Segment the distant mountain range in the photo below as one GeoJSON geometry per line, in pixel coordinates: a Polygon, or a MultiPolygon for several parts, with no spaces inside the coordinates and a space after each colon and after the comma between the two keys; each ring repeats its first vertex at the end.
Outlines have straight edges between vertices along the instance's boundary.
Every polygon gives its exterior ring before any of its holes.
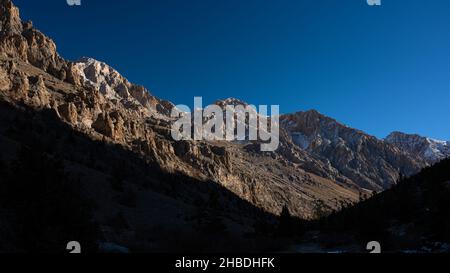
{"type": "MultiPolygon", "coordinates": [[[[208,219],[214,222],[216,218],[198,216],[204,206],[210,207],[211,213],[220,218],[221,226],[235,236],[252,233],[259,222],[272,223],[274,215],[279,215],[285,206],[295,216],[307,219],[316,218],[318,204],[328,210],[337,210],[366,196],[391,188],[401,175],[410,176],[450,155],[449,142],[434,141],[424,137],[395,133],[382,140],[342,124],[315,111],[301,112],[281,116],[280,148],[274,152],[260,152],[256,142],[186,141],[173,141],[170,132],[172,120],[170,112],[174,106],[171,102],[155,97],[144,87],[131,83],[118,72],[106,64],[91,58],[83,58],[74,62],[65,60],[57,53],[56,46],[51,39],[34,28],[31,22],[21,22],[18,9],[9,0],[0,0],[0,99],[1,103],[0,128],[0,159],[4,166],[13,165],[24,148],[38,149],[41,156],[59,159],[67,172],[88,189],[86,196],[95,201],[94,220],[100,226],[102,240],[128,246],[135,244],[139,235],[146,236],[144,230],[156,228],[162,234],[187,234],[194,231],[208,219]],[[175,228],[183,225],[182,231],[175,228]]],[[[143,244],[134,248],[148,250],[166,248],[163,242],[146,237],[143,244]]],[[[222,105],[239,102],[232,98],[216,103],[222,105]]],[[[37,176],[36,183],[46,178],[37,176]]],[[[187,240],[187,235],[179,240],[187,240]]]]}
{"type": "Polygon", "coordinates": [[[423,158],[413,157],[408,151],[400,149],[396,146],[392,145],[367,134],[363,132],[344,125],[331,118],[325,116],[315,111],[309,111],[283,116],[282,123],[295,144],[300,148],[320,158],[324,163],[333,167],[354,183],[362,188],[379,191],[386,189],[393,185],[401,174],[410,175],[418,171],[428,163],[423,158]]]}
{"type": "Polygon", "coordinates": [[[425,137],[415,134],[407,134],[399,132],[392,132],[385,140],[386,142],[392,144],[396,146],[400,149],[406,151],[413,156],[417,158],[422,158],[426,160],[428,164],[433,164],[438,162],[449,157],[450,155],[450,141],[445,141],[437,140],[425,137]]]}

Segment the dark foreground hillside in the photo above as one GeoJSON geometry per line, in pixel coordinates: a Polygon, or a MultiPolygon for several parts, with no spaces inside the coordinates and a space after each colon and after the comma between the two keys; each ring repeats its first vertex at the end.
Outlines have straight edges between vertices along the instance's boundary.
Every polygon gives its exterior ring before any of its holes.
{"type": "Polygon", "coordinates": [[[36,111],[25,106],[16,107],[0,100],[0,252],[65,252],[67,241],[79,241],[84,252],[119,252],[240,251],[264,251],[279,248],[266,233],[262,236],[265,227],[277,227],[277,219],[238,197],[217,183],[200,181],[181,175],[165,173],[156,166],[119,146],[92,140],[77,132],[59,120],[51,110],[36,111]]]}
{"type": "Polygon", "coordinates": [[[59,120],[51,110],[36,111],[25,106],[16,107],[4,102],[0,102],[0,233],[0,252],[64,252],[66,243],[73,240],[80,241],[85,252],[109,251],[152,252],[193,252],[254,251],[258,252],[286,250],[292,245],[291,251],[352,251],[365,252],[365,245],[370,241],[380,241],[384,251],[406,251],[441,252],[449,250],[450,236],[450,160],[445,160],[424,170],[416,176],[401,179],[397,186],[360,203],[329,215],[327,210],[318,201],[315,209],[316,217],[324,217],[318,222],[307,222],[290,216],[289,211],[286,207],[279,218],[260,210],[214,182],[197,181],[186,176],[166,173],[150,162],[119,146],[92,140],[77,132],[59,120]]]}
{"type": "Polygon", "coordinates": [[[439,163],[425,169],[420,173],[409,178],[402,178],[396,186],[389,190],[373,197],[354,206],[335,213],[315,224],[315,229],[319,231],[318,242],[325,247],[337,248],[352,245],[358,246],[360,251],[369,241],[377,241],[381,243],[383,251],[404,252],[450,252],[450,158],[439,163]]]}

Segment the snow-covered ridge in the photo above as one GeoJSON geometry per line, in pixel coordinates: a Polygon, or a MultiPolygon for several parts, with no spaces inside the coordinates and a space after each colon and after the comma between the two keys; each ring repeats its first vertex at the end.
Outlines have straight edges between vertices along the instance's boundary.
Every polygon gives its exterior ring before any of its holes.
{"type": "Polygon", "coordinates": [[[450,142],[448,141],[444,141],[427,138],[429,145],[425,152],[425,156],[430,159],[438,161],[446,158],[450,156],[450,142]]]}
{"type": "Polygon", "coordinates": [[[412,157],[416,159],[422,160],[428,164],[433,164],[446,158],[450,157],[450,141],[438,140],[414,134],[407,134],[400,132],[393,132],[383,140],[377,139],[368,135],[363,132],[344,125],[335,120],[325,116],[314,110],[302,112],[285,116],[281,123],[282,125],[290,135],[294,143],[301,148],[305,150],[314,150],[314,147],[320,146],[324,149],[329,149],[331,143],[334,149],[345,146],[352,147],[358,146],[363,142],[369,140],[373,143],[377,143],[381,145],[384,143],[397,147],[400,151],[408,154],[412,157]]]}
{"type": "Polygon", "coordinates": [[[387,137],[386,137],[385,141],[398,147],[416,156],[420,156],[424,158],[431,164],[437,162],[446,158],[450,156],[450,141],[435,140],[431,138],[425,137],[415,134],[407,134],[400,132],[393,132],[387,137]]]}
{"type": "Polygon", "coordinates": [[[244,106],[245,108],[249,104],[241,100],[236,98],[231,97],[226,99],[220,100],[218,100],[214,103],[217,105],[222,106],[220,107],[231,106],[244,106]]]}

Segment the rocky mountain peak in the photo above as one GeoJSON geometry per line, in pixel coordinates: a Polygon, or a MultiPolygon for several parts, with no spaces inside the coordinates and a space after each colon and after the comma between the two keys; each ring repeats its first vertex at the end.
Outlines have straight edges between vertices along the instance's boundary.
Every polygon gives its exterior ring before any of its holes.
{"type": "MultiPolygon", "coordinates": [[[[343,124],[327,116],[322,114],[316,110],[309,110],[307,111],[294,113],[292,114],[284,115],[281,120],[285,127],[287,127],[289,131],[294,131],[301,132],[306,135],[311,136],[315,136],[320,135],[326,138],[331,139],[337,139],[341,136],[338,135],[346,134],[350,128],[343,124]]],[[[357,131],[356,129],[351,131],[357,131]]]]}
{"type": "Polygon", "coordinates": [[[314,110],[281,116],[281,122],[282,128],[284,128],[291,138],[293,143],[303,150],[315,155],[322,159],[326,164],[330,164],[344,175],[361,187],[373,190],[379,190],[389,187],[396,182],[399,172],[407,175],[416,173],[422,167],[426,165],[422,158],[413,158],[402,150],[392,145],[367,134],[361,131],[347,126],[314,110]]]}
{"type": "Polygon", "coordinates": [[[433,164],[446,158],[450,156],[450,141],[437,140],[418,135],[419,134],[408,134],[396,131],[390,134],[385,138],[386,142],[396,146],[400,149],[406,151],[416,157],[425,158],[429,164],[433,164]]]}
{"type": "Polygon", "coordinates": [[[241,100],[236,98],[231,97],[226,99],[220,100],[218,100],[214,103],[222,108],[228,105],[235,106],[241,105],[245,106],[249,106],[247,105],[249,104],[241,100]]]}
{"type": "Polygon", "coordinates": [[[79,80],[82,86],[95,89],[101,93],[108,99],[121,101],[128,105],[133,104],[142,106],[152,113],[159,113],[168,116],[173,106],[174,105],[166,101],[160,100],[150,94],[150,93],[145,87],[131,83],[116,70],[107,64],[92,58],[87,57],[83,57],[72,64],[72,71],[79,80]]]}
{"type": "Polygon", "coordinates": [[[20,34],[22,31],[22,23],[20,19],[19,9],[9,0],[0,0],[0,33],[5,34],[3,33],[7,33],[20,34]]]}
{"type": "Polygon", "coordinates": [[[20,60],[28,63],[52,75],[61,80],[67,80],[70,76],[70,70],[68,67],[67,62],[60,57],[57,52],[55,43],[48,37],[39,31],[33,28],[31,21],[27,22],[22,22],[20,18],[20,13],[18,8],[9,0],[0,0],[0,48],[1,56],[20,60]]]}
{"type": "Polygon", "coordinates": [[[128,98],[130,95],[128,88],[131,84],[114,69],[105,63],[94,59],[86,57],[82,57],[74,63],[73,68],[75,72],[79,75],[81,79],[81,83],[86,86],[92,87],[100,91],[106,97],[111,99],[114,98],[128,98]]]}

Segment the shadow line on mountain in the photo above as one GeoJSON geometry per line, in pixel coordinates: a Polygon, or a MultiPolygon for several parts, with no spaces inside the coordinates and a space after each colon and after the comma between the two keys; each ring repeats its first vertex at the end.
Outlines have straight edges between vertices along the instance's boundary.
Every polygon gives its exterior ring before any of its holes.
{"type": "MultiPolygon", "coordinates": [[[[261,246],[256,238],[261,234],[269,235],[277,225],[277,217],[244,200],[214,181],[200,181],[179,173],[173,174],[166,173],[156,164],[121,146],[93,140],[84,134],[75,130],[58,118],[53,110],[46,109],[38,111],[25,105],[16,106],[4,101],[0,101],[0,148],[4,151],[0,157],[0,176],[3,182],[0,188],[0,197],[9,196],[0,202],[0,211],[6,212],[1,216],[4,227],[18,231],[0,237],[0,244],[11,247],[0,251],[43,251],[53,252],[72,235],[85,236],[79,240],[86,242],[90,250],[95,251],[99,242],[105,240],[102,227],[106,226],[114,232],[118,230],[126,230],[135,232],[133,225],[127,222],[127,214],[136,209],[141,209],[134,199],[142,192],[153,192],[165,197],[178,206],[194,213],[185,215],[180,211],[181,217],[189,218],[188,223],[192,223],[190,228],[180,227],[171,227],[172,231],[167,233],[167,237],[176,236],[178,229],[181,237],[171,242],[161,243],[155,247],[140,241],[145,239],[135,237],[121,242],[131,242],[129,248],[136,251],[165,251],[169,252],[184,251],[259,251],[273,246],[261,246]],[[86,193],[86,182],[83,176],[67,177],[67,167],[76,165],[108,177],[111,189],[124,198],[112,201],[126,208],[114,221],[99,221],[92,216],[101,204],[96,203],[96,197],[86,193]],[[77,221],[72,215],[82,219],[85,226],[69,227],[77,221]],[[229,232],[229,226],[238,226],[237,232],[229,232]],[[65,206],[67,199],[77,199],[69,206],[65,206]],[[59,185],[56,190],[49,190],[53,184],[59,185]],[[203,235],[203,238],[195,239],[189,237],[203,235]],[[19,222],[25,219],[29,227],[19,222]],[[42,245],[47,243],[49,247],[42,249],[42,245]],[[244,229],[255,230],[254,232],[245,232],[244,229]],[[129,188],[135,189],[130,195],[129,188]],[[57,193],[67,198],[58,197],[57,193]],[[80,207],[86,208],[82,213],[80,207]],[[44,189],[37,185],[45,185],[44,189]],[[69,184],[76,186],[65,187],[69,184]],[[42,199],[52,200],[47,202],[42,199]]],[[[105,186],[99,182],[99,186],[89,185],[89,189],[105,186]]],[[[101,188],[95,190],[102,192],[101,188]]]]}

